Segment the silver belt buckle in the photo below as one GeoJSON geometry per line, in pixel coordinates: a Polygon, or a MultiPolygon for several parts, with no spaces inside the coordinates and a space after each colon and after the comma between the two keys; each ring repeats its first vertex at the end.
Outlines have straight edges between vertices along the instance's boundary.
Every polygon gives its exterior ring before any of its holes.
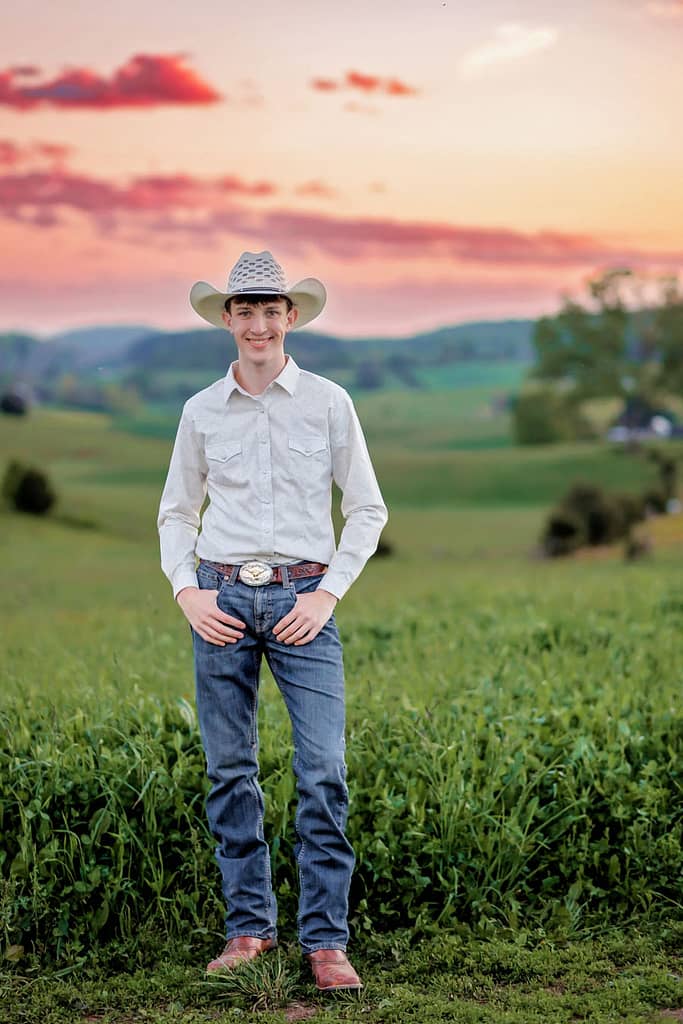
{"type": "Polygon", "coordinates": [[[240,581],[251,587],[259,587],[267,584],[273,579],[273,568],[266,563],[255,560],[243,564],[240,569],[238,575],[240,581]]]}

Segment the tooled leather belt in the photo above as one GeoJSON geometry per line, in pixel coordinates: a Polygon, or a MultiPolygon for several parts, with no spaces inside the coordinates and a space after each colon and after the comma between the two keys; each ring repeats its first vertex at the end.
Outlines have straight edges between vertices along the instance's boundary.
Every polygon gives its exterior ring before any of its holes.
{"type": "Polygon", "coordinates": [[[205,559],[200,559],[200,563],[208,566],[225,576],[230,576],[236,568],[239,569],[238,578],[249,586],[260,586],[270,583],[283,583],[282,569],[286,569],[288,579],[308,577],[325,573],[328,566],[321,563],[309,562],[296,563],[284,566],[270,566],[266,563],[258,561],[251,561],[238,566],[216,562],[205,559]]]}

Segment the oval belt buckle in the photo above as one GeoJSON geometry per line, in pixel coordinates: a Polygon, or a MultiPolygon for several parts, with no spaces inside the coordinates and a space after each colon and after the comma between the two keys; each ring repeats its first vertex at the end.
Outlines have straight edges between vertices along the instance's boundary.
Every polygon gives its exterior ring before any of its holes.
{"type": "Polygon", "coordinates": [[[273,568],[266,563],[258,561],[250,561],[242,565],[239,571],[238,578],[244,583],[249,586],[256,587],[268,584],[273,579],[273,568]]]}

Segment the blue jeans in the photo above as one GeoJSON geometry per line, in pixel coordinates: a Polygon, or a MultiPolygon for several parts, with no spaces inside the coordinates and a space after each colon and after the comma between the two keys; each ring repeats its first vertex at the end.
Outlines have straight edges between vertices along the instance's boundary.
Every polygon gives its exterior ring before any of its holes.
{"type": "Polygon", "coordinates": [[[271,882],[270,856],[263,829],[264,799],[258,780],[258,744],[257,715],[259,672],[263,654],[283,697],[292,723],[298,803],[295,819],[297,862],[300,882],[298,936],[304,954],[325,948],[346,949],[348,938],[348,893],[355,855],[344,833],[348,810],[345,756],[345,712],[342,649],[333,615],[313,641],[302,646],[286,645],[275,638],[271,628],[293,608],[298,594],[317,590],[321,575],[251,588],[238,580],[236,569],[229,579],[200,562],[197,575],[200,589],[218,589],[217,607],[247,623],[243,639],[223,647],[206,642],[192,629],[198,716],[211,787],[207,800],[208,823],[218,844],[216,851],[226,905],[226,939],[244,935],[276,939],[277,905],[271,882]]]}

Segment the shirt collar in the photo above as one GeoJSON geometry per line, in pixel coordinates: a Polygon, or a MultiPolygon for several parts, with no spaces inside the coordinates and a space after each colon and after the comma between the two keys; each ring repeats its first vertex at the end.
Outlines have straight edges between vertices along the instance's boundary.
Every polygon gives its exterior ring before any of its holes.
{"type": "MultiPolygon", "coordinates": [[[[287,391],[290,395],[294,395],[299,375],[301,371],[291,355],[288,355],[286,363],[279,375],[274,379],[269,388],[274,384],[278,384],[287,391]]],[[[224,379],[224,398],[226,403],[235,389],[245,393],[236,380],[234,374],[233,368],[235,364],[231,364],[224,379]]]]}

